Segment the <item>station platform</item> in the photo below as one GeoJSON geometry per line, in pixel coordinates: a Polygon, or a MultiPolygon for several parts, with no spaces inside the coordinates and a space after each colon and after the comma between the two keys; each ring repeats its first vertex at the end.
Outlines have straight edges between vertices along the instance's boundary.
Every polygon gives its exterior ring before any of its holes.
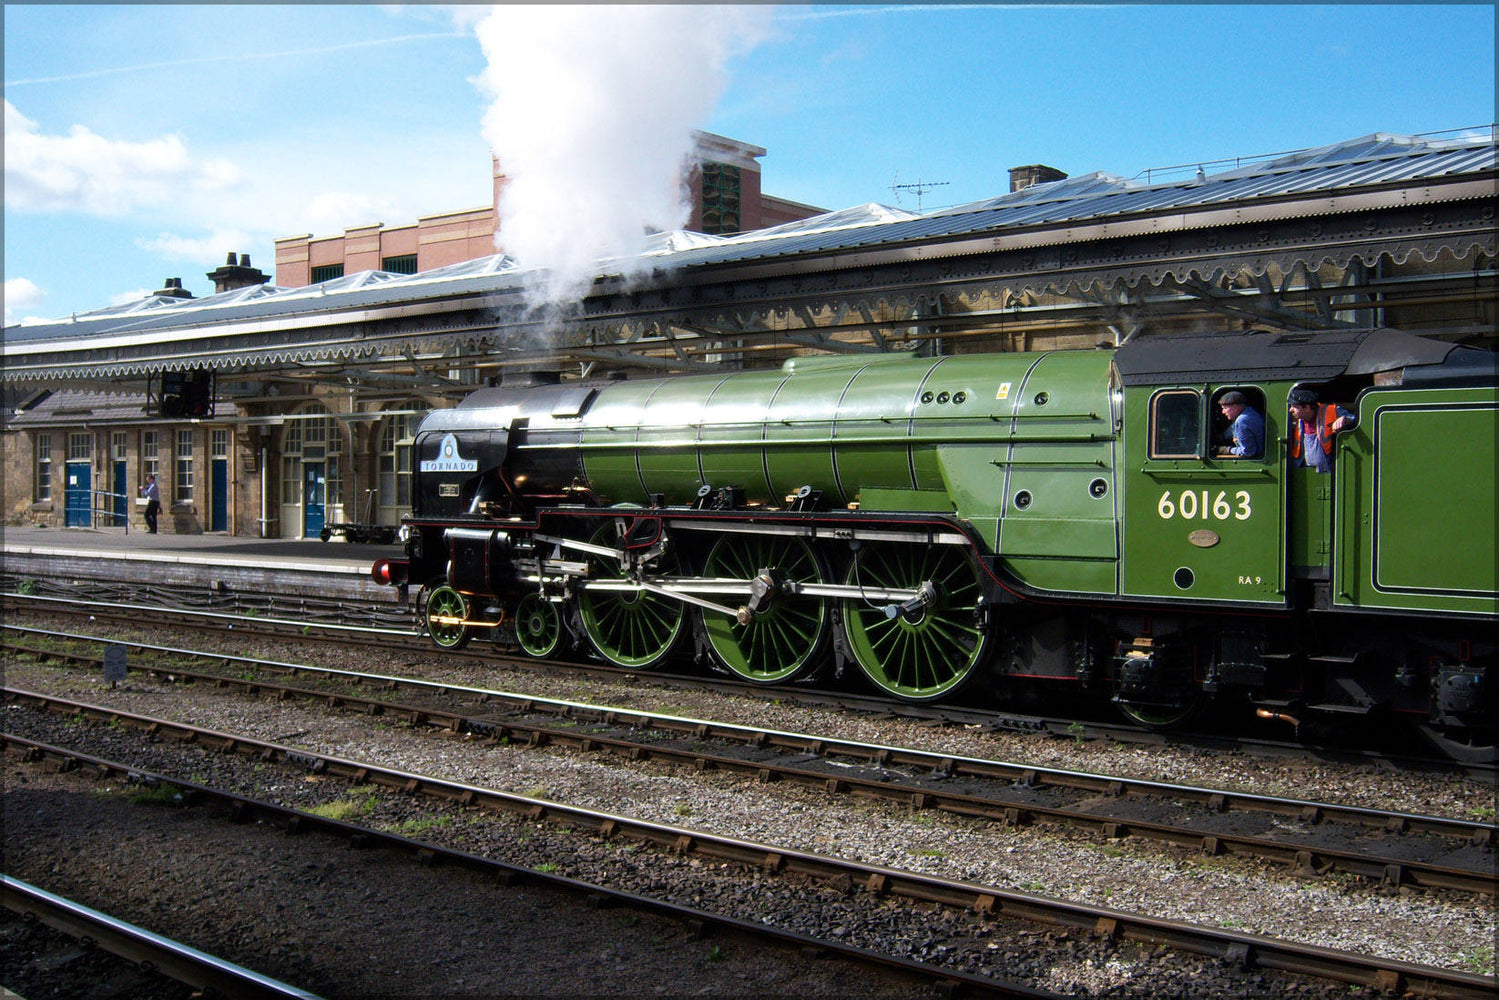
{"type": "Polygon", "coordinates": [[[385,603],[400,602],[398,588],[378,585],[370,578],[370,566],[381,557],[400,557],[402,550],[398,544],[359,544],[337,540],[262,539],[222,535],[151,534],[138,530],[7,526],[0,530],[0,556],[6,576],[41,579],[67,578],[205,588],[216,591],[299,594],[385,603]]]}

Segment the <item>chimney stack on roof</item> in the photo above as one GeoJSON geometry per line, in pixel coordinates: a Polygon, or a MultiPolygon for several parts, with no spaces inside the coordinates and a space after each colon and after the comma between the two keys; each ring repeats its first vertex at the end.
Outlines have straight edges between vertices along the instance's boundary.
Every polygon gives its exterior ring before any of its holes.
{"type": "Polygon", "coordinates": [[[193,298],[192,293],[182,287],[182,279],[178,277],[165,278],[163,288],[154,292],[153,295],[157,297],[188,299],[193,298]]]}
{"type": "Polygon", "coordinates": [[[215,294],[254,285],[263,284],[269,281],[269,276],[251,266],[250,255],[228,252],[226,259],[226,263],[206,276],[214,282],[215,294]]]}
{"type": "Polygon", "coordinates": [[[1049,166],[1036,164],[1016,167],[1009,170],[1010,180],[1010,191],[1013,193],[1038,184],[1051,182],[1066,179],[1068,175],[1064,172],[1049,166]]]}

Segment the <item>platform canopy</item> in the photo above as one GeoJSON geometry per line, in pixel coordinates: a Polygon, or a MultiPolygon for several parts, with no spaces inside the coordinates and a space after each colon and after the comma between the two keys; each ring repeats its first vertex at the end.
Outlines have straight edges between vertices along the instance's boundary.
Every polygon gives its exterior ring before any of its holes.
{"type": "Polygon", "coordinates": [[[1253,327],[1317,332],[1391,326],[1420,329],[1438,324],[1455,340],[1491,339],[1494,322],[1496,146],[1491,128],[1476,134],[1440,137],[1376,136],[1275,156],[1168,168],[1127,179],[1100,172],[1044,183],[979,202],[922,213],[866,204],[738,236],[659,233],[639,258],[602,261],[590,295],[564,310],[533,308],[524,292],[537,275],[502,254],[408,276],[368,271],[297,289],[260,285],[197,299],[154,297],[53,322],[5,328],[2,377],[7,384],[142,384],[166,371],[208,368],[250,395],[274,381],[315,380],[383,392],[404,388],[457,395],[507,369],[543,367],[592,375],[601,368],[673,371],[778,363],[791,353],[909,350],[944,353],[1130,340],[1139,335],[1253,327]]]}

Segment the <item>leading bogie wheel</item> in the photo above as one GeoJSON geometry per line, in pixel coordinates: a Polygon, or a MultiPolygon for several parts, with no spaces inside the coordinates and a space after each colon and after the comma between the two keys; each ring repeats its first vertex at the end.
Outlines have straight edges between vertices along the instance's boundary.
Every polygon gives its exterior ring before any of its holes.
{"type": "Polygon", "coordinates": [[[916,611],[902,611],[888,599],[861,596],[842,600],[843,635],[857,664],[872,684],[904,701],[927,702],[956,693],[981,673],[990,644],[981,620],[983,587],[976,562],[969,551],[958,546],[875,543],[864,546],[856,554],[849,571],[848,584],[870,591],[881,589],[915,591],[928,581],[935,586],[935,601],[916,611]]]}
{"type": "Polygon", "coordinates": [[[518,602],[515,613],[515,627],[518,643],[525,652],[534,657],[544,658],[553,654],[560,643],[562,632],[561,618],[556,604],[548,600],[541,593],[529,593],[518,602]]]}
{"type": "MultiPolygon", "coordinates": [[[[813,597],[776,596],[744,625],[736,617],[704,609],[701,620],[714,657],[723,667],[751,682],[765,684],[783,683],[807,676],[820,668],[831,615],[825,600],[813,597]]],[[[826,565],[803,539],[769,536],[729,535],[716,542],[705,559],[704,577],[753,580],[761,570],[771,569],[779,581],[802,583],[827,583],[826,565]]]]}
{"type": "Polygon", "coordinates": [[[467,644],[472,634],[469,626],[463,623],[468,620],[470,607],[467,597],[450,586],[443,584],[432,589],[427,595],[423,604],[424,619],[429,636],[436,645],[445,649],[458,649],[467,644]]]}

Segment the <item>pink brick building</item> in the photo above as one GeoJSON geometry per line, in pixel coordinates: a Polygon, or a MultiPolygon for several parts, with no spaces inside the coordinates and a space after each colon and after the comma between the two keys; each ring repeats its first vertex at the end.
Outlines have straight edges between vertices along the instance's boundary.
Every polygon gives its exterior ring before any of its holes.
{"type": "MultiPolygon", "coordinates": [[[[489,206],[422,217],[414,224],[388,227],[380,223],[348,228],[341,236],[315,237],[307,234],[276,240],[275,285],[282,287],[298,287],[366,270],[415,273],[496,254],[494,236],[498,228],[497,204],[506,179],[497,160],[492,161],[493,199],[489,206]]],[[[826,210],[762,194],[759,158],[765,155],[766,149],[703,132],[697,132],[698,164],[687,179],[693,211],[686,228],[715,235],[751,231],[821,214],[826,210]]]]}

